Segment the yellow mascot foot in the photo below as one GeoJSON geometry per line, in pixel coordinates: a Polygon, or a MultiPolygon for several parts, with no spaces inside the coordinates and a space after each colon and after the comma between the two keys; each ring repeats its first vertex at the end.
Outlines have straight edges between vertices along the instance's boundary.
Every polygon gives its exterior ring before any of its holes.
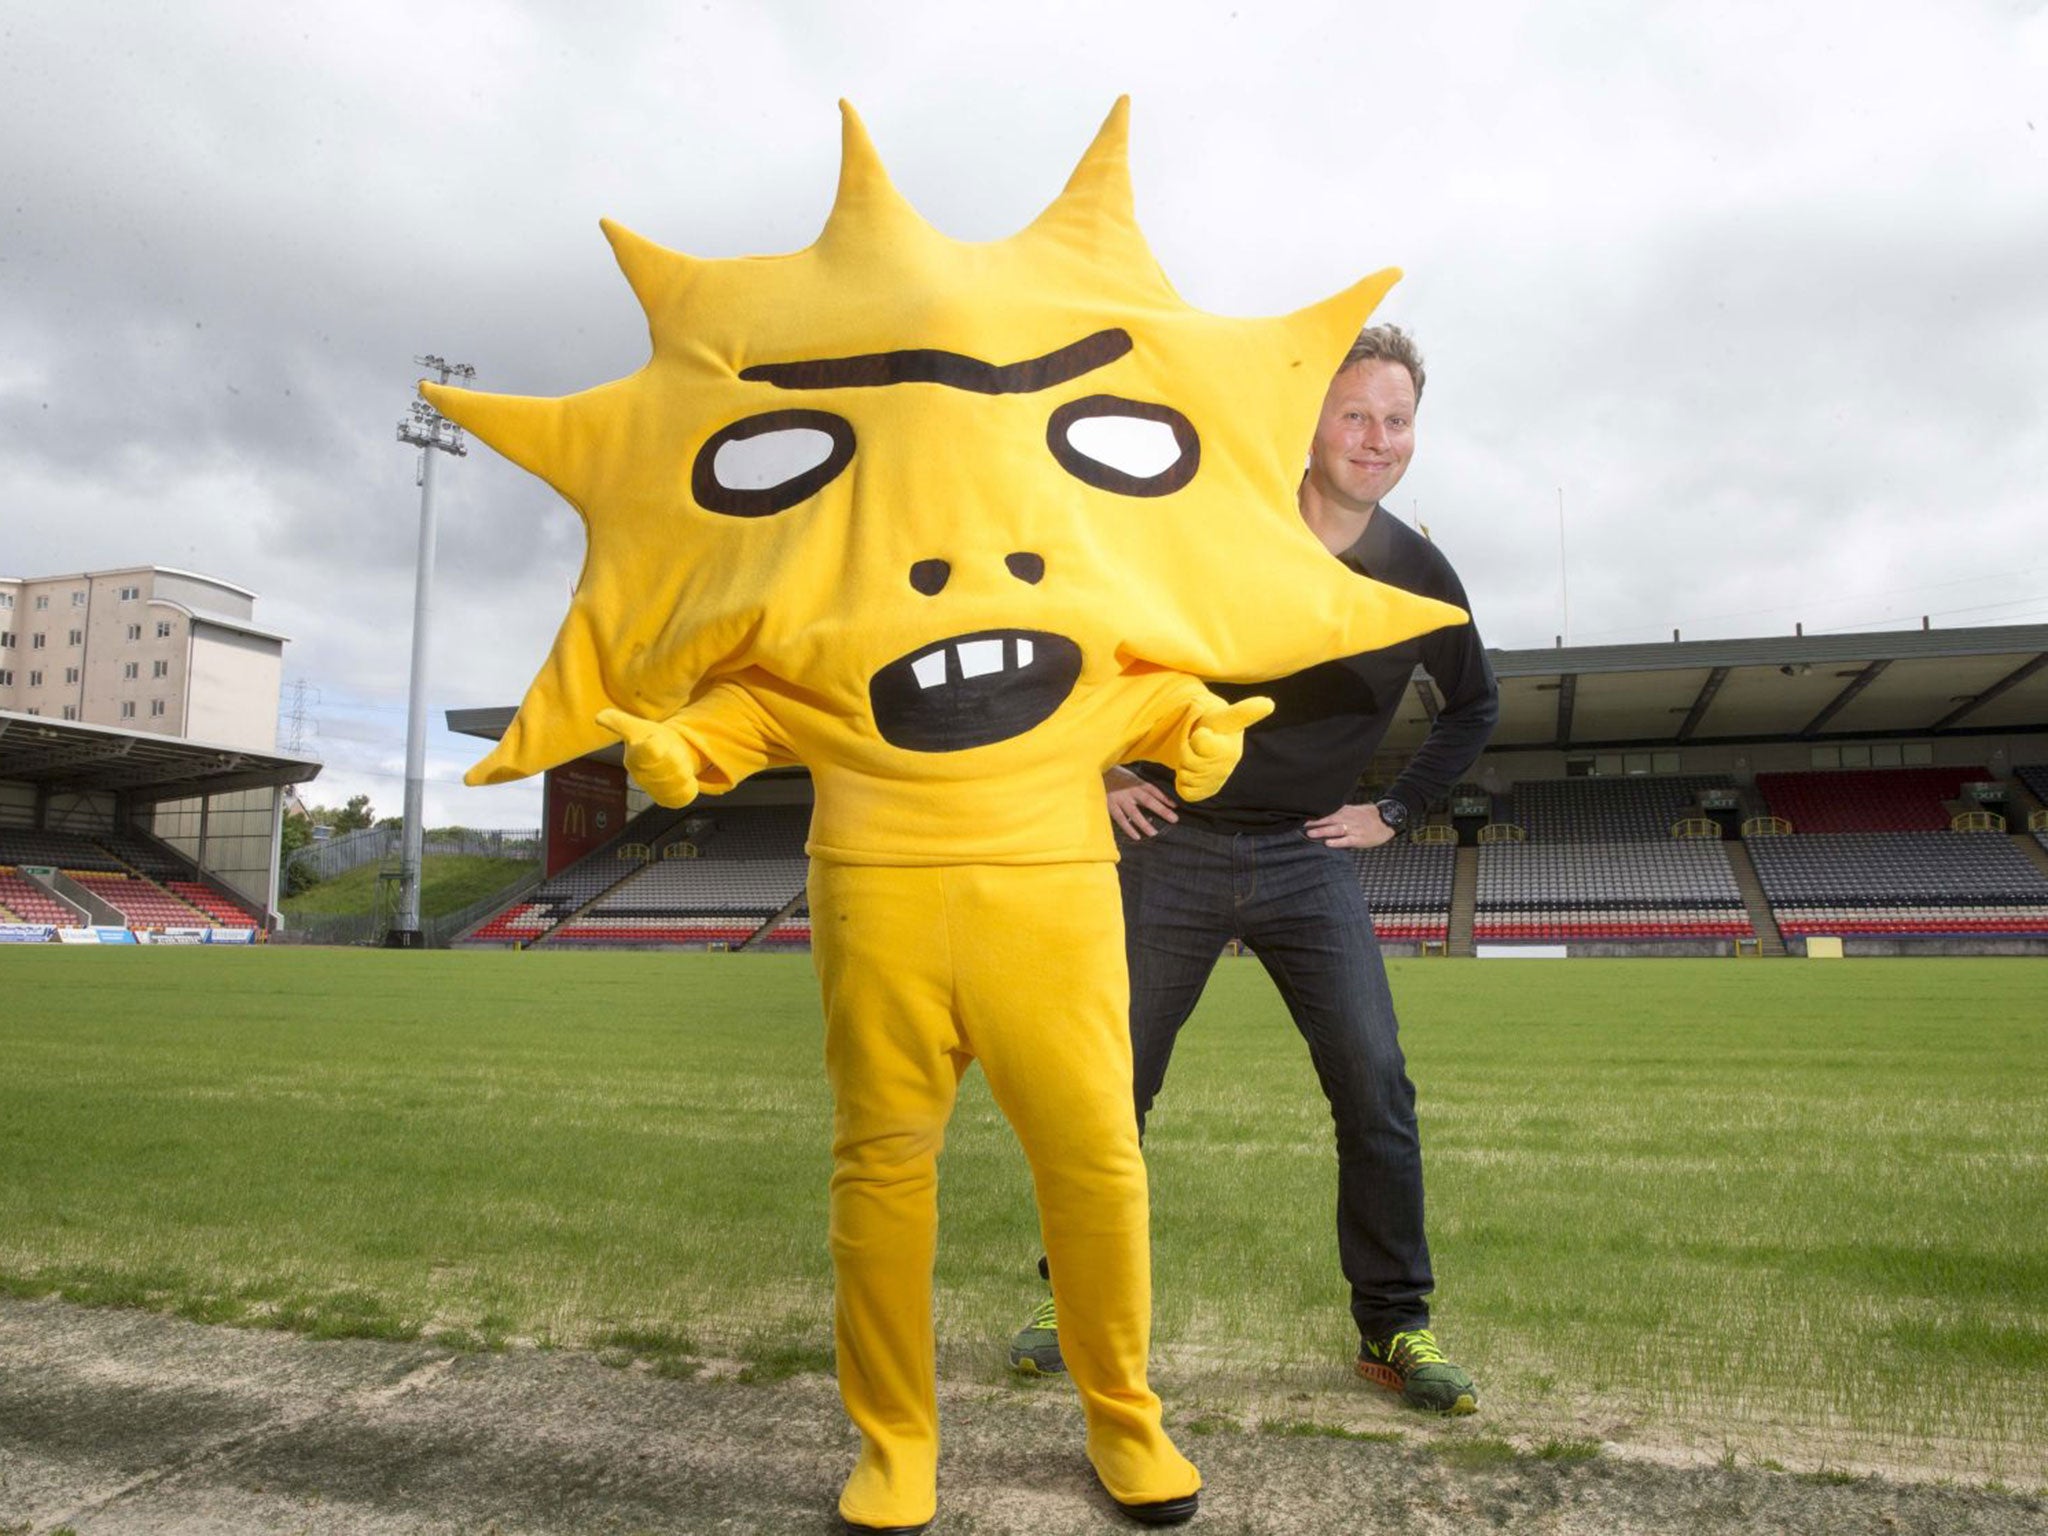
{"type": "Polygon", "coordinates": [[[1126,1440],[1119,1457],[1098,1454],[1106,1437],[1091,1436],[1090,1458],[1102,1487],[1125,1516],[1145,1526],[1169,1526],[1185,1523],[1197,1513],[1202,1480],[1196,1468],[1174,1448],[1163,1432],[1157,1430],[1142,1439],[1144,1453],[1126,1440]]]}
{"type": "Polygon", "coordinates": [[[1121,1512],[1136,1523],[1150,1527],[1172,1526],[1186,1523],[1196,1514],[1199,1506],[1199,1493],[1192,1493],[1182,1497],[1166,1500],[1134,1502],[1113,1499],[1121,1512]]]}
{"type": "Polygon", "coordinates": [[[917,1471],[902,1464],[903,1459],[915,1461],[920,1458],[887,1458],[876,1455],[870,1445],[863,1450],[840,1496],[838,1511],[847,1530],[860,1536],[903,1536],[925,1530],[936,1514],[936,1457],[917,1471]]]}

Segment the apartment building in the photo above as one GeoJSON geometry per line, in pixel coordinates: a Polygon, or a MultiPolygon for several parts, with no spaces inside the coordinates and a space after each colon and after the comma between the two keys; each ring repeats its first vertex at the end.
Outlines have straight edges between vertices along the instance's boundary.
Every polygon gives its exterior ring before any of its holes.
{"type": "Polygon", "coordinates": [[[253,623],[254,593],[216,578],[166,567],[144,567],[33,578],[0,577],[0,710],[168,735],[265,752],[274,750],[285,637],[253,623]]]}

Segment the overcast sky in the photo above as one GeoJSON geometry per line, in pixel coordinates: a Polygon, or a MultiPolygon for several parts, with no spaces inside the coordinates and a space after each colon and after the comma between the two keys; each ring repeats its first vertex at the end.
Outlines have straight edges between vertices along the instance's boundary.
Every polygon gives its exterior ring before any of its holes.
{"type": "MultiPolygon", "coordinates": [[[[2017,0],[1808,4],[1476,3],[841,3],[180,5],[0,0],[0,569],[24,577],[147,562],[196,569],[258,591],[257,621],[290,635],[284,676],[306,684],[303,746],[328,764],[311,798],[401,807],[417,500],[414,453],[393,439],[423,351],[474,364],[481,388],[559,394],[629,373],[646,358],[646,327],[596,227],[601,215],[700,256],[782,252],[809,244],[831,202],[841,95],[858,106],[899,186],[940,230],[970,240],[1010,234],[1052,198],[1117,94],[1133,95],[1132,165],[1140,218],[1169,276],[1192,304],[1240,315],[1291,310],[1386,264],[1409,272],[1380,313],[1416,331],[1431,364],[1417,457],[1392,509],[1426,525],[1462,571],[1487,643],[1507,647],[1757,634],[2048,621],[2048,4],[2017,0]]],[[[581,559],[581,525],[551,493],[480,446],[442,468],[431,709],[516,703],[547,648],[581,559]]],[[[482,746],[437,730],[429,752],[428,821],[516,827],[538,820],[535,785],[466,790],[457,781],[482,746]]]]}

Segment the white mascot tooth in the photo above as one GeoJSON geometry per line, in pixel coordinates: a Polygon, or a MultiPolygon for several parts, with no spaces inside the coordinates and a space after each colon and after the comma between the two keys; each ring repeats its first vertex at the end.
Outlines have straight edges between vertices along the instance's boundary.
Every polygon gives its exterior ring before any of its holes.
{"type": "Polygon", "coordinates": [[[1003,643],[1000,637],[962,642],[957,647],[963,679],[1003,671],[1003,643]]]}
{"type": "Polygon", "coordinates": [[[1016,641],[1016,665],[1019,670],[1029,667],[1032,663],[1034,651],[1031,639],[1019,637],[1016,641]]]}
{"type": "Polygon", "coordinates": [[[912,669],[921,689],[927,689],[944,684],[946,675],[946,658],[944,649],[939,649],[919,658],[912,663],[912,669]]]}

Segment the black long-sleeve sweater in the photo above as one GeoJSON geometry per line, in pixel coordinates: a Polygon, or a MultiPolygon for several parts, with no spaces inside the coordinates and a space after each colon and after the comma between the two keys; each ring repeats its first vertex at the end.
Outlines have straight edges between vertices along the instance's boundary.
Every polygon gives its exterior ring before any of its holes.
{"type": "MultiPolygon", "coordinates": [[[[1271,682],[1248,685],[1210,684],[1228,700],[1260,693],[1275,699],[1275,712],[1247,733],[1245,755],[1220,793],[1205,801],[1180,805],[1181,820],[1214,832],[1270,831],[1325,815],[1342,805],[1375,755],[1418,663],[1440,694],[1441,707],[1424,742],[1387,792],[1417,816],[1446,793],[1477,758],[1498,720],[1498,690],[1475,625],[1470,624],[1434,631],[1414,641],[1325,663],[1271,682]]],[[[1381,507],[1372,515],[1358,541],[1338,557],[1355,571],[1390,585],[1469,608],[1462,583],[1438,548],[1381,507]]],[[[1171,773],[1156,764],[1134,766],[1171,794],[1171,773]]]]}

